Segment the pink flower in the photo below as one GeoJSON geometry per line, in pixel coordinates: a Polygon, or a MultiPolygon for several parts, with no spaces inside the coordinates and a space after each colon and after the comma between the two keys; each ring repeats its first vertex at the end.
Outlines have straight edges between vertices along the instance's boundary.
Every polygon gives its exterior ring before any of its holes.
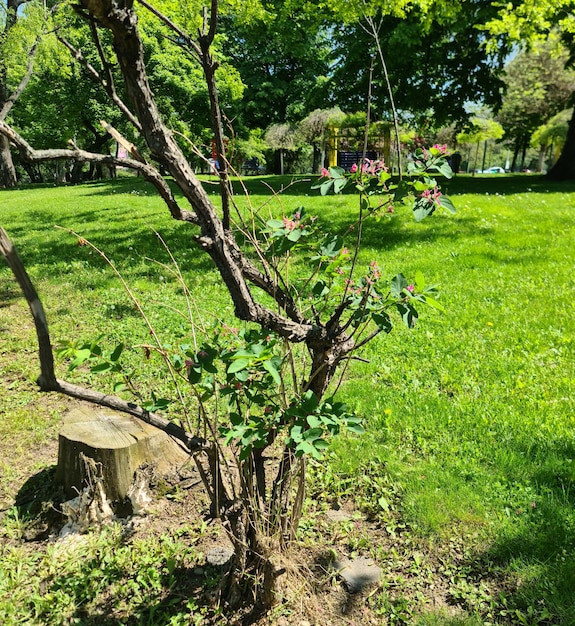
{"type": "Polygon", "coordinates": [[[329,171],[324,167],[322,167],[321,171],[321,175],[322,177],[331,178],[329,171]]]}
{"type": "Polygon", "coordinates": [[[411,293],[413,293],[415,291],[415,287],[412,283],[405,288],[411,293]]]}
{"type": "Polygon", "coordinates": [[[356,173],[358,170],[358,165],[354,163],[351,167],[350,170],[351,173],[356,173]]]}
{"type": "Polygon", "coordinates": [[[292,231],[298,226],[297,222],[288,218],[284,217],[283,220],[284,228],[285,228],[290,231],[292,231]]]}
{"type": "Polygon", "coordinates": [[[434,143],[433,148],[441,152],[441,154],[445,155],[448,154],[448,149],[446,144],[441,145],[439,144],[435,144],[434,143]]]}
{"type": "Polygon", "coordinates": [[[440,198],[442,194],[436,186],[433,190],[427,189],[422,192],[421,197],[427,200],[431,203],[435,203],[438,207],[440,204],[440,198]]]}

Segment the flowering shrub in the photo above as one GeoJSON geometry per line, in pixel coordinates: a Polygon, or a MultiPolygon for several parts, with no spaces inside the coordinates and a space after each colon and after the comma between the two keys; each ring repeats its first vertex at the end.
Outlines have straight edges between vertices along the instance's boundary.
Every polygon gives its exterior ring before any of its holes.
{"type": "Polygon", "coordinates": [[[431,214],[440,206],[453,213],[455,209],[451,201],[442,193],[434,176],[438,174],[447,179],[452,178],[452,171],[446,158],[449,153],[445,145],[437,144],[428,149],[419,148],[414,152],[412,160],[408,162],[407,177],[395,183],[383,160],[364,159],[359,163],[352,166],[348,172],[339,167],[333,167],[322,170],[322,181],[316,186],[324,196],[330,192],[341,193],[351,182],[364,200],[362,207],[374,215],[382,212],[393,213],[397,202],[400,202],[413,210],[415,219],[419,221],[431,214]],[[377,196],[377,203],[372,199],[377,196]]]}

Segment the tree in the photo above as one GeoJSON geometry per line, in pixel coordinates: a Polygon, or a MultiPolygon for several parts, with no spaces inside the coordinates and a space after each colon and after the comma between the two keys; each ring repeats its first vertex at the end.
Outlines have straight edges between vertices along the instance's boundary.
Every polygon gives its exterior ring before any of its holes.
{"type": "MultiPolygon", "coordinates": [[[[575,14],[572,0],[518,0],[501,6],[498,10],[497,16],[483,24],[484,29],[492,36],[490,44],[491,48],[496,47],[500,41],[510,41],[528,47],[539,41],[545,40],[552,35],[557,34],[562,37],[568,48],[572,57],[575,50],[575,14]]],[[[570,180],[575,179],[575,109],[574,107],[565,143],[560,157],[548,174],[549,178],[553,180],[570,180]]]]}
{"type": "MultiPolygon", "coordinates": [[[[22,7],[33,0],[7,0],[0,4],[0,121],[4,121],[15,103],[25,88],[32,74],[34,57],[36,53],[38,44],[38,37],[34,33],[38,26],[37,20],[31,19],[27,21],[22,14],[22,7]],[[34,29],[26,29],[27,22],[36,22],[34,29]]],[[[12,159],[9,142],[3,135],[0,139],[0,187],[11,187],[17,184],[16,172],[12,159]]]]}
{"type": "Polygon", "coordinates": [[[315,6],[301,2],[287,2],[276,0],[266,4],[266,10],[250,19],[240,19],[235,15],[224,15],[220,28],[226,39],[225,53],[232,65],[237,69],[250,96],[232,107],[230,117],[234,117],[239,128],[267,128],[273,124],[299,121],[310,111],[316,108],[325,108],[325,85],[329,71],[328,54],[331,45],[329,32],[323,28],[322,14],[315,6]]]}
{"type": "Polygon", "coordinates": [[[330,109],[316,109],[307,115],[298,125],[298,129],[304,141],[312,145],[313,149],[313,154],[312,173],[320,173],[321,168],[325,165],[325,159],[327,143],[327,136],[329,127],[334,124],[343,117],[343,113],[338,107],[330,109]]]}
{"type": "MultiPolygon", "coordinates": [[[[507,51],[504,47],[488,52],[483,44],[485,36],[474,26],[496,12],[493,3],[481,1],[458,3],[414,3],[403,9],[407,14],[390,14],[393,4],[370,3],[369,8],[376,12],[376,23],[380,24],[379,38],[394,92],[397,107],[405,121],[410,121],[421,129],[429,131],[451,122],[463,122],[467,120],[466,106],[468,102],[481,102],[494,107],[499,103],[502,84],[498,72],[507,51]]],[[[369,78],[369,58],[374,52],[373,37],[365,27],[363,11],[367,10],[364,5],[354,13],[346,13],[348,21],[333,25],[333,57],[335,70],[330,85],[330,101],[346,110],[365,110],[369,78]]],[[[375,118],[391,119],[391,111],[381,64],[376,62],[373,75],[374,93],[373,111],[375,118]]]]}
{"type": "MultiPolygon", "coordinates": [[[[501,125],[496,121],[484,115],[482,116],[476,116],[471,119],[471,128],[468,130],[459,134],[457,138],[458,143],[465,144],[475,144],[476,148],[473,169],[474,174],[477,170],[477,166],[480,142],[484,142],[483,164],[481,170],[485,169],[485,157],[487,149],[487,141],[500,139],[504,136],[504,131],[501,125]]],[[[471,160],[470,153],[468,159],[468,172],[471,160]]]]}
{"type": "Polygon", "coordinates": [[[268,145],[277,152],[279,161],[278,174],[284,175],[284,157],[285,151],[295,151],[297,147],[298,136],[296,128],[288,124],[274,124],[266,131],[265,140],[268,145]]]}
{"type": "MultiPolygon", "coordinates": [[[[152,158],[166,171],[192,209],[183,209],[163,175],[140,157],[119,161],[115,156],[90,153],[75,146],[70,149],[36,150],[8,125],[0,121],[0,132],[16,146],[23,159],[33,162],[53,159],[125,165],[143,174],[157,189],[174,218],[190,224],[194,242],[212,259],[232,300],[236,317],[249,324],[239,336],[219,332],[196,344],[170,351],[158,341],[156,346],[175,381],[184,381],[192,387],[191,401],[209,437],[198,437],[124,400],[77,387],[55,377],[48,332],[36,296],[23,278],[22,282],[37,323],[41,366],[40,387],[128,411],[164,428],[185,442],[199,468],[215,514],[221,518],[235,549],[234,558],[221,590],[232,604],[245,597],[247,586],[265,608],[275,600],[276,581],[283,571],[277,552],[290,541],[301,514],[308,454],[319,458],[329,436],[345,426],[358,430],[358,419],[327,393],[339,367],[348,363],[353,352],[393,326],[389,311],[395,311],[409,328],[416,323],[418,303],[435,304],[432,287],[427,287],[420,275],[412,285],[400,274],[380,287],[381,272],[373,263],[363,276],[358,276],[358,248],[364,220],[390,208],[396,192],[385,166],[379,161],[357,163],[351,175],[332,167],[321,185],[321,194],[342,190],[349,182],[362,191],[354,257],[344,248],[342,235],[318,232],[314,220],[302,211],[263,221],[255,211],[248,217],[236,210],[230,183],[215,74],[218,63],[211,52],[218,24],[217,1],[205,15],[196,40],[163,14],[140,0],[173,34],[185,52],[194,56],[202,68],[208,91],[216,151],[219,161],[221,207],[215,207],[160,113],[146,73],[146,57],[136,14],[130,0],[80,0],[79,11],[108,33],[123,80],[128,104],[118,103],[140,132],[152,158]],[[299,251],[313,259],[309,276],[292,277],[290,259],[299,251]],[[301,366],[297,366],[297,352],[303,352],[301,366]]],[[[440,193],[434,175],[451,175],[442,148],[416,152],[409,169],[412,178],[401,183],[400,196],[419,221],[441,206],[452,210],[451,202],[440,193]]],[[[97,367],[114,371],[123,349],[120,345],[97,367]]],[[[13,249],[3,238],[2,253],[22,277],[13,249]]],[[[83,359],[102,358],[103,351],[80,350],[83,359]]]]}
{"type": "Polygon", "coordinates": [[[555,153],[561,150],[566,140],[571,112],[568,110],[564,110],[556,115],[547,122],[538,128],[533,134],[531,141],[532,145],[539,148],[539,154],[538,171],[544,171],[546,154],[549,154],[548,166],[551,167],[555,160],[555,153]]]}
{"type": "Polygon", "coordinates": [[[496,117],[503,127],[506,137],[514,140],[514,154],[511,169],[515,171],[518,157],[521,153],[519,169],[523,169],[525,154],[535,129],[541,125],[566,106],[575,88],[575,72],[565,69],[568,55],[566,50],[557,51],[557,45],[552,40],[534,47],[531,51],[521,51],[506,67],[504,78],[506,89],[501,109],[496,117]]]}

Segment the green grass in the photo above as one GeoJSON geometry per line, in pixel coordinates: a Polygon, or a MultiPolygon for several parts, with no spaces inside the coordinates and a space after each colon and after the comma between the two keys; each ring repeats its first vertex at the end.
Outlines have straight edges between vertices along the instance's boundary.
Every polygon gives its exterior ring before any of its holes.
{"type": "MultiPolygon", "coordinates": [[[[397,326],[391,335],[377,339],[364,350],[369,363],[353,365],[339,393],[366,418],[367,432],[362,438],[343,437],[334,442],[329,459],[309,487],[327,499],[352,497],[396,539],[398,558],[370,549],[392,569],[417,549],[430,550],[430,565],[405,575],[406,600],[385,588],[370,599],[372,611],[393,623],[448,624],[575,624],[572,592],[575,581],[575,276],[575,184],[553,185],[536,176],[458,177],[449,187],[458,211],[455,217],[440,213],[418,225],[405,214],[369,224],[364,230],[361,263],[376,260],[386,275],[424,273],[427,282],[440,285],[445,313],[424,310],[414,331],[397,326]],[[461,610],[455,614],[428,606],[416,594],[427,594],[429,578],[446,588],[446,597],[461,610]]],[[[185,337],[190,327],[173,309],[181,307],[181,297],[168,271],[144,257],[167,261],[167,255],[152,230],[160,232],[180,264],[203,318],[233,321],[231,304],[208,260],[189,239],[192,227],[171,221],[159,200],[142,180],[128,179],[64,188],[39,187],[0,192],[0,223],[14,240],[46,306],[54,339],[90,339],[103,332],[112,342],[147,343],[149,333],[107,264],[94,251],[54,225],[74,230],[106,252],[147,307],[152,321],[166,337],[185,337]]],[[[50,407],[33,416],[35,366],[33,329],[23,307],[14,307],[19,295],[8,269],[0,266],[0,357],[4,393],[0,397],[0,436],[18,439],[20,450],[3,451],[1,484],[6,492],[15,477],[13,459],[55,432],[57,417],[50,407]]],[[[320,198],[302,181],[271,202],[272,210],[289,212],[302,205],[333,229],[345,230],[355,219],[355,196],[320,198]]],[[[159,365],[140,358],[132,361],[143,386],[161,380],[159,365]]],[[[247,179],[255,206],[271,200],[260,177],[247,179]]],[[[277,188],[290,180],[268,176],[265,181],[277,188]]],[[[89,382],[87,373],[77,372],[78,381],[89,382]]]]}

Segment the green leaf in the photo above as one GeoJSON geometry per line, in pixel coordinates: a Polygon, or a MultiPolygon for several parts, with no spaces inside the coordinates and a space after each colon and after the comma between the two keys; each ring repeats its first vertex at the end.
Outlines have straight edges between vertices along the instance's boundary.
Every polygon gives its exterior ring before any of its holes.
{"type": "Polygon", "coordinates": [[[387,333],[390,333],[393,327],[390,319],[386,312],[372,312],[372,319],[379,329],[387,333]]]}
{"type": "Polygon", "coordinates": [[[329,442],[323,439],[317,439],[313,442],[313,446],[317,449],[315,450],[324,450],[328,448],[329,448],[329,442]]]}
{"type": "Polygon", "coordinates": [[[434,308],[442,312],[445,312],[445,308],[435,299],[427,295],[424,295],[424,299],[425,303],[434,308]]]}
{"type": "Polygon", "coordinates": [[[320,245],[320,252],[322,256],[327,256],[331,258],[336,257],[341,251],[343,247],[343,237],[338,234],[328,234],[320,245]]]}
{"type": "Polygon", "coordinates": [[[233,361],[228,368],[227,372],[231,374],[243,370],[249,366],[251,362],[251,359],[245,358],[239,358],[233,361]]]}
{"type": "Polygon", "coordinates": [[[320,192],[322,196],[323,196],[327,195],[334,183],[335,182],[331,179],[326,181],[320,186],[320,192]]]}
{"type": "Polygon", "coordinates": [[[323,435],[323,429],[321,428],[311,428],[303,432],[303,439],[306,441],[314,441],[317,439],[321,438],[323,435]]]}
{"type": "Polygon", "coordinates": [[[445,178],[450,179],[453,177],[453,172],[450,166],[447,162],[444,161],[441,165],[437,166],[436,167],[440,174],[442,174],[445,178]]]}
{"type": "Polygon", "coordinates": [[[313,391],[309,390],[302,396],[300,407],[304,412],[310,414],[314,412],[319,405],[319,401],[317,397],[313,391]]]}
{"type": "Polygon", "coordinates": [[[201,368],[198,368],[190,367],[188,374],[188,379],[191,384],[196,384],[200,382],[202,376],[202,372],[201,368]]]}
{"type": "Polygon", "coordinates": [[[405,324],[409,328],[413,328],[418,320],[418,314],[415,308],[409,303],[405,303],[397,303],[396,306],[405,324]]]}
{"type": "Polygon", "coordinates": [[[436,204],[424,198],[417,198],[413,206],[413,212],[416,222],[420,222],[434,212],[436,208],[436,204]]]}
{"type": "Polygon", "coordinates": [[[344,189],[348,182],[349,181],[345,178],[336,178],[334,182],[334,193],[339,193],[344,189]]]}
{"type": "Polygon", "coordinates": [[[110,361],[115,362],[119,359],[122,353],[124,348],[124,345],[125,344],[121,343],[116,346],[110,357],[110,361]]]}
{"type": "Polygon", "coordinates": [[[423,291],[425,288],[425,279],[423,273],[419,270],[417,270],[415,274],[415,284],[418,292],[419,291],[423,291]]]}
{"type": "Polygon", "coordinates": [[[446,195],[441,195],[439,199],[441,206],[451,213],[455,215],[456,211],[455,207],[449,197],[445,196],[446,195]]]}
{"type": "Polygon", "coordinates": [[[403,296],[402,291],[408,286],[408,282],[404,275],[400,273],[393,278],[391,282],[391,293],[394,298],[400,298],[403,296]]]}
{"type": "Polygon", "coordinates": [[[350,431],[356,434],[361,435],[365,433],[365,430],[361,424],[357,423],[351,423],[348,421],[346,425],[346,428],[350,431]]]}
{"type": "Polygon", "coordinates": [[[281,385],[281,379],[280,375],[278,371],[271,360],[263,361],[262,366],[273,378],[277,385],[281,385]]]}
{"type": "Polygon", "coordinates": [[[315,415],[308,415],[306,419],[306,420],[308,424],[311,428],[317,428],[321,426],[322,424],[322,420],[315,415]]]}
{"type": "Polygon", "coordinates": [[[326,296],[329,292],[329,288],[326,282],[322,280],[318,280],[312,289],[312,293],[315,297],[320,298],[326,296]]]}
{"type": "Polygon", "coordinates": [[[285,228],[284,227],[284,225],[283,220],[273,219],[271,219],[266,222],[266,226],[267,226],[271,229],[276,230],[285,228]]]}
{"type": "Polygon", "coordinates": [[[92,353],[91,349],[82,349],[77,351],[76,351],[74,360],[69,364],[69,369],[72,370],[83,364],[85,362],[91,357],[92,353]]]}
{"type": "Polygon", "coordinates": [[[303,233],[303,231],[299,228],[295,228],[287,234],[287,238],[289,241],[296,242],[300,239],[303,233]]]}
{"type": "Polygon", "coordinates": [[[112,363],[108,362],[102,362],[94,366],[89,370],[93,373],[101,373],[106,372],[111,370],[113,366],[112,363]]]}

